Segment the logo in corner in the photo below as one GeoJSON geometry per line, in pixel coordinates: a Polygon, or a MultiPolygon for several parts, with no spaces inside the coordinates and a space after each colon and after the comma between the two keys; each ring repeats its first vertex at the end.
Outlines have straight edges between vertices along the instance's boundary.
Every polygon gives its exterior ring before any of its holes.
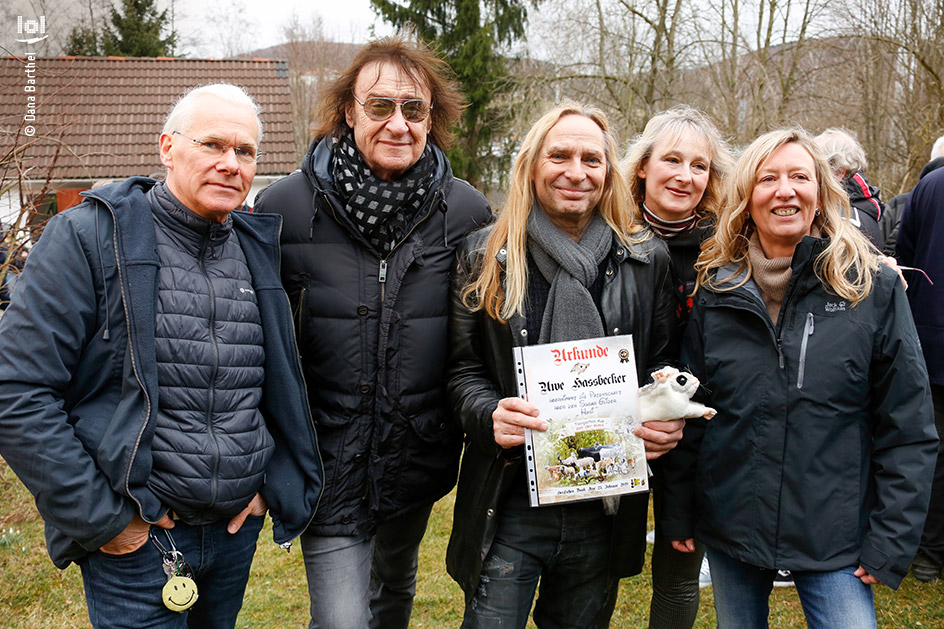
{"type": "Polygon", "coordinates": [[[23,39],[18,39],[15,41],[29,45],[37,43],[47,38],[46,31],[46,22],[44,14],[37,20],[24,20],[22,16],[17,16],[17,34],[20,35],[43,35],[40,37],[34,37],[23,39]]]}

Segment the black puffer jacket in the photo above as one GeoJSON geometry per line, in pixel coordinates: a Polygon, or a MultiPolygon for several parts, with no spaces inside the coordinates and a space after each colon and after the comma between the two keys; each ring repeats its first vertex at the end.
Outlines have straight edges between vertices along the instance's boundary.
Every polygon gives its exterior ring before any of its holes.
{"type": "Polygon", "coordinates": [[[386,259],[377,259],[349,219],[334,189],[329,167],[330,152],[325,141],[313,144],[299,171],[265,189],[257,199],[256,210],[282,214],[282,278],[293,308],[313,416],[316,422],[326,477],[325,489],[311,530],[319,535],[340,536],[367,530],[403,511],[432,502],[449,492],[455,483],[462,438],[450,415],[445,390],[450,273],[456,268],[455,251],[465,233],[491,220],[491,212],[484,197],[463,181],[454,178],[444,154],[434,146],[436,180],[420,213],[424,217],[386,259]]]}
{"type": "MultiPolygon", "coordinates": [[[[521,463],[521,448],[504,451],[494,442],[492,414],[501,398],[517,396],[512,347],[537,342],[537,330],[532,336],[526,328],[524,317],[515,317],[503,325],[480,311],[472,314],[456,294],[467,280],[476,256],[480,256],[490,228],[471,234],[464,245],[459,276],[455,284],[450,332],[449,393],[458,419],[467,437],[461,470],[452,531],[447,552],[447,569],[469,597],[478,585],[482,563],[492,543],[497,527],[500,500],[517,474],[521,463]]],[[[663,365],[677,355],[675,307],[667,247],[660,239],[653,237],[642,243],[625,246],[615,240],[607,261],[601,301],[606,335],[632,334],[639,382],[645,382],[652,368],[663,365]]],[[[613,518],[614,532],[610,567],[612,576],[621,577],[639,573],[644,560],[648,494],[623,496],[617,516],[613,518]]]]}
{"type": "MultiPolygon", "coordinates": [[[[709,404],[719,412],[712,420],[689,420],[681,444],[663,458],[667,506],[661,523],[667,539],[697,538],[709,547],[753,566],[794,570],[834,570],[861,565],[887,585],[897,589],[915,554],[927,508],[937,446],[927,374],[904,291],[895,273],[882,265],[869,296],[856,306],[825,290],[814,272],[814,261],[828,241],[807,237],[795,248],[791,278],[775,326],[753,281],[726,293],[700,288],[683,345],[682,357],[710,393],[709,404]]],[[[723,277],[735,271],[726,267],[717,272],[723,277]]]]}

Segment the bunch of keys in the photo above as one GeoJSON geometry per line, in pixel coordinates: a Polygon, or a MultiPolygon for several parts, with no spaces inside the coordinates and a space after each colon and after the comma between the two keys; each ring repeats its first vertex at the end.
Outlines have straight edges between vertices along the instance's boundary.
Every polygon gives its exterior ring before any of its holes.
{"type": "Polygon", "coordinates": [[[162,568],[168,579],[162,590],[162,600],[167,608],[176,612],[183,612],[190,608],[198,599],[197,587],[193,579],[193,572],[191,568],[186,562],[182,553],[176,549],[173,539],[169,531],[164,529],[170,548],[166,548],[159,542],[152,528],[149,534],[151,540],[162,554],[163,562],[162,568]]]}

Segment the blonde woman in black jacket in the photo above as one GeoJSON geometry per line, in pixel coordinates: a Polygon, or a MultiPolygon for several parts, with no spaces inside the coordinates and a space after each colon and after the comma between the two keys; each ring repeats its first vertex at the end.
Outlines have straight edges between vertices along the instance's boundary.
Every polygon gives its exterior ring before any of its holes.
{"type": "Polygon", "coordinates": [[[710,422],[690,421],[678,450],[665,457],[667,504],[662,524],[665,535],[682,552],[694,552],[693,536],[708,546],[719,627],[766,627],[769,597],[776,568],[791,569],[809,627],[874,627],[876,623],[871,584],[898,587],[916,550],[927,506],[937,441],[932,422],[927,375],[903,288],[894,272],[879,263],[878,253],[844,217],[849,204],[807,132],[791,129],[768,133],[755,140],[742,155],[731,178],[727,202],[697,263],[699,285],[681,356],[710,393],[710,402],[719,412],[710,422]]]}
{"type": "MultiPolygon", "coordinates": [[[[724,180],[732,164],[731,155],[717,128],[706,115],[688,106],[681,105],[652,116],[641,135],[635,139],[622,166],[636,204],[635,223],[648,226],[669,247],[674,292],[676,299],[675,315],[679,333],[683,333],[689,319],[696,276],[695,265],[702,243],[711,233],[723,200],[724,180]]],[[[656,526],[652,560],[652,596],[648,627],[655,629],[683,629],[693,627],[699,605],[699,575],[705,548],[699,544],[695,553],[678,553],[664,536],[659,523],[664,504],[663,494],[664,480],[659,460],[651,463],[653,474],[651,479],[656,526]]]]}

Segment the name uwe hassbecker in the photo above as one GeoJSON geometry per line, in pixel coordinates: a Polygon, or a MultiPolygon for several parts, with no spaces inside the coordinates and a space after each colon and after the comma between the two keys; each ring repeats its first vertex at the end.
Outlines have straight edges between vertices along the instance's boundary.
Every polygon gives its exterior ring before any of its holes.
{"type": "Polygon", "coordinates": [[[600,375],[594,378],[588,379],[575,378],[573,388],[592,387],[604,385],[625,384],[627,376],[624,374],[614,374],[607,376],[600,375]]]}

